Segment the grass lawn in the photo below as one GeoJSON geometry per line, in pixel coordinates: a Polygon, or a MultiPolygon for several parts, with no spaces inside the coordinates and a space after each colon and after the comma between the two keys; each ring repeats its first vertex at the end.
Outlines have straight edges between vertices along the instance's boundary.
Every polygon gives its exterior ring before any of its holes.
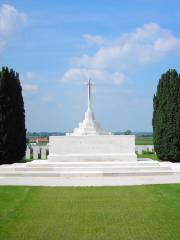
{"type": "Polygon", "coordinates": [[[176,184],[171,185],[156,185],[128,187],[113,187],[65,188],[31,187],[0,187],[0,239],[5,240],[86,240],[165,240],[180,240],[180,185],[176,184]]]}
{"type": "Polygon", "coordinates": [[[142,137],[136,136],[135,140],[135,144],[138,145],[153,145],[153,138],[151,137],[142,137]]]}
{"type": "Polygon", "coordinates": [[[141,154],[137,154],[137,157],[140,158],[149,158],[153,160],[159,160],[156,154],[154,153],[143,153],[141,154]]]}

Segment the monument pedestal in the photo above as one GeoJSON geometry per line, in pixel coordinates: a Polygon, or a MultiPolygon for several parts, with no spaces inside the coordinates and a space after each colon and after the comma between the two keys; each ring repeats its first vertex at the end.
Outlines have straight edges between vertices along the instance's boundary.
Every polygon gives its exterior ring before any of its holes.
{"type": "Polygon", "coordinates": [[[137,157],[135,153],[135,136],[131,135],[97,135],[95,136],[51,136],[49,140],[49,152],[48,161],[58,162],[65,161],[96,161],[136,161],[137,157]]]}

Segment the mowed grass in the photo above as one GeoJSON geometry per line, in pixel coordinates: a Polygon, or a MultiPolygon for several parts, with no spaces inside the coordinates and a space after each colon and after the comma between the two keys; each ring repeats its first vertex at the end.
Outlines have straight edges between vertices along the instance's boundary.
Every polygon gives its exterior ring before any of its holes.
{"type": "Polygon", "coordinates": [[[147,240],[180,240],[180,185],[173,185],[160,185],[121,187],[58,188],[38,187],[0,187],[0,239],[5,240],[79,240],[147,240]]]}
{"type": "Polygon", "coordinates": [[[149,152],[145,153],[147,152],[141,154],[137,154],[137,157],[140,158],[149,158],[153,160],[159,160],[156,154],[152,152],[153,153],[147,153],[149,152]]]}
{"type": "Polygon", "coordinates": [[[153,138],[151,137],[142,137],[136,136],[135,140],[135,144],[138,145],[153,145],[153,138]]]}

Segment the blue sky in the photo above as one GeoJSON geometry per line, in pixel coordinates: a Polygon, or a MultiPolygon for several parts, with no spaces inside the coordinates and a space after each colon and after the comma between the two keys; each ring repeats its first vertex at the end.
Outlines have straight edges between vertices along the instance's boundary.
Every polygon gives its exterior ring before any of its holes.
{"type": "Polygon", "coordinates": [[[160,75],[170,68],[175,68],[180,72],[180,0],[136,0],[132,1],[112,0],[94,0],[90,1],[84,0],[53,0],[49,1],[23,0],[10,1],[0,1],[0,65],[13,68],[20,73],[26,110],[26,126],[29,131],[71,131],[83,119],[87,104],[87,88],[84,84],[90,77],[94,83],[93,94],[93,105],[96,117],[103,127],[110,131],[124,131],[128,129],[135,131],[151,131],[152,107],[152,100],[160,75]]]}

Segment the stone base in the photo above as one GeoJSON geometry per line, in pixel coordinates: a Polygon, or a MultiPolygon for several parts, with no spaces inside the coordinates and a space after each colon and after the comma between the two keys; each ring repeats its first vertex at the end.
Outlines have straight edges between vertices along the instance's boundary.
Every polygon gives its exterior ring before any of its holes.
{"type": "Polygon", "coordinates": [[[123,136],[103,135],[101,136],[84,136],[50,137],[50,154],[48,160],[40,160],[24,163],[19,163],[3,165],[0,166],[0,185],[15,185],[58,186],[105,186],[126,185],[130,185],[160,183],[175,183],[180,182],[180,164],[175,164],[167,162],[160,162],[148,159],[137,160],[135,153],[135,136],[123,136]]]}
{"type": "Polygon", "coordinates": [[[49,140],[49,153],[48,160],[49,162],[74,161],[136,161],[137,157],[135,153],[135,136],[131,135],[130,136],[124,135],[117,136],[115,135],[99,135],[95,136],[51,136],[49,140]]]}
{"type": "Polygon", "coordinates": [[[143,160],[128,162],[130,161],[122,161],[100,162],[102,161],[94,162],[91,161],[87,162],[49,162],[46,160],[40,160],[24,163],[19,163],[3,165],[0,166],[0,185],[14,185],[47,186],[107,186],[130,185],[146,184],[169,183],[180,183],[180,164],[165,162],[160,162],[148,159],[143,159],[143,160]]]}

